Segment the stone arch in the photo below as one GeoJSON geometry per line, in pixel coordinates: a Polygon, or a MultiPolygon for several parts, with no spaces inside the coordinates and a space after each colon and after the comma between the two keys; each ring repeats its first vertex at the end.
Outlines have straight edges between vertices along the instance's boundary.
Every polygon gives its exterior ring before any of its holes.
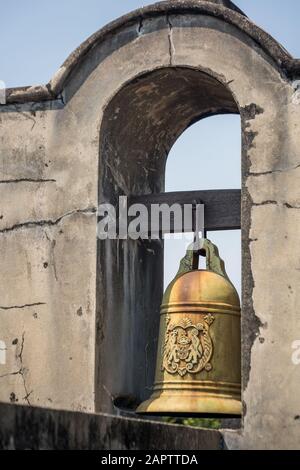
{"type": "MultiPolygon", "coordinates": [[[[99,201],[117,205],[119,196],[132,196],[157,193],[164,191],[164,173],[166,161],[169,151],[180,134],[194,122],[210,115],[226,113],[239,113],[236,102],[227,87],[211,75],[191,67],[163,67],[144,74],[124,85],[109,102],[104,111],[100,135],[100,168],[99,201]]],[[[95,356],[99,358],[98,378],[95,383],[105,384],[105,389],[114,387],[114,395],[128,404],[132,398],[138,403],[146,397],[153,381],[158,333],[159,311],[163,285],[163,242],[157,241],[106,240],[98,242],[98,270],[99,280],[98,291],[105,294],[98,297],[99,314],[106,326],[106,337],[102,338],[103,328],[96,343],[101,345],[95,356]],[[112,356],[115,367],[111,368],[112,356]]],[[[102,407],[106,398],[100,386],[96,391],[97,406],[102,407]]]]}
{"type": "MultiPolygon", "coordinates": [[[[183,18],[187,15],[191,14],[196,16],[200,15],[215,18],[235,29],[266,54],[269,59],[281,69],[284,74],[291,77],[300,73],[300,60],[294,58],[271,36],[252,22],[231,0],[186,0],[182,1],[168,1],[160,2],[141,8],[119,18],[99,30],[82,43],[77,49],[73,51],[46,85],[31,86],[7,89],[6,103],[23,103],[27,101],[51,101],[60,97],[73,81],[73,88],[69,98],[81,86],[99,63],[121,47],[139,37],[143,34],[144,26],[160,17],[164,17],[166,21],[160,23],[159,28],[167,28],[173,25],[168,20],[170,15],[180,16],[183,18]],[[128,32],[129,25],[135,25],[135,31],[128,32]],[[105,45],[100,54],[98,48],[105,45]],[[112,40],[115,36],[116,40],[112,40]]],[[[150,33],[151,29],[145,27],[145,32],[150,33]]]]}

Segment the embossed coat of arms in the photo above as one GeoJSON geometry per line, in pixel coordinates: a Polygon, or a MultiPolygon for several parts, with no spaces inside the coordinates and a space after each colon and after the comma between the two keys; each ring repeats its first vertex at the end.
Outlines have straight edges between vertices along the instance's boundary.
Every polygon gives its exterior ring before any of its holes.
{"type": "Polygon", "coordinates": [[[214,318],[210,313],[202,320],[194,325],[190,318],[186,317],[175,323],[170,323],[170,317],[167,317],[167,327],[164,345],[163,346],[163,358],[162,371],[166,370],[169,374],[179,374],[182,378],[186,373],[195,374],[200,372],[204,369],[209,372],[212,368],[210,362],[213,352],[213,344],[210,333],[210,325],[214,322],[214,318]]]}

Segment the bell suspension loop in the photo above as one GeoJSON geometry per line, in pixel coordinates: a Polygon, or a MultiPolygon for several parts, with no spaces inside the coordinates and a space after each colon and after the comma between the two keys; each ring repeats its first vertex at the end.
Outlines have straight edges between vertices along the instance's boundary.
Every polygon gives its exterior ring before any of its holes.
{"type": "Polygon", "coordinates": [[[195,227],[193,243],[191,248],[193,251],[193,270],[198,269],[199,265],[199,255],[204,254],[202,250],[204,245],[204,241],[206,237],[205,223],[204,206],[203,204],[199,205],[194,202],[195,220],[195,227]],[[201,239],[199,235],[201,231],[201,239]]]}

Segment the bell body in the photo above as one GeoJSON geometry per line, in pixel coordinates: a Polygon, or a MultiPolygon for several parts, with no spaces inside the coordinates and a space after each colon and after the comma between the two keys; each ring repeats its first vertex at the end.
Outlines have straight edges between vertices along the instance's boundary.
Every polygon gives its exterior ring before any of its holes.
{"type": "Polygon", "coordinates": [[[155,381],[152,396],[138,407],[137,413],[191,415],[195,414],[237,416],[241,415],[241,348],[240,325],[240,301],[235,288],[227,278],[212,271],[202,270],[193,270],[176,277],[166,290],[161,308],[160,328],[155,381]]]}

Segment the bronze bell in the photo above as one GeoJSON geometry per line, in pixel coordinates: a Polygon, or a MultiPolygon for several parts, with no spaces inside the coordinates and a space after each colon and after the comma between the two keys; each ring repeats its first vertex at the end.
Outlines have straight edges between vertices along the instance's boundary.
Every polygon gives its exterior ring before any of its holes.
{"type": "Polygon", "coordinates": [[[236,290],[226,274],[224,263],[219,256],[217,247],[205,238],[201,251],[195,252],[189,249],[181,261],[179,270],[175,278],[166,289],[161,306],[160,327],[155,382],[150,399],[144,402],[138,407],[137,412],[166,415],[174,414],[178,415],[237,416],[241,416],[241,345],[240,322],[240,301],[236,290]],[[206,256],[206,270],[198,270],[199,254],[206,256]]]}

